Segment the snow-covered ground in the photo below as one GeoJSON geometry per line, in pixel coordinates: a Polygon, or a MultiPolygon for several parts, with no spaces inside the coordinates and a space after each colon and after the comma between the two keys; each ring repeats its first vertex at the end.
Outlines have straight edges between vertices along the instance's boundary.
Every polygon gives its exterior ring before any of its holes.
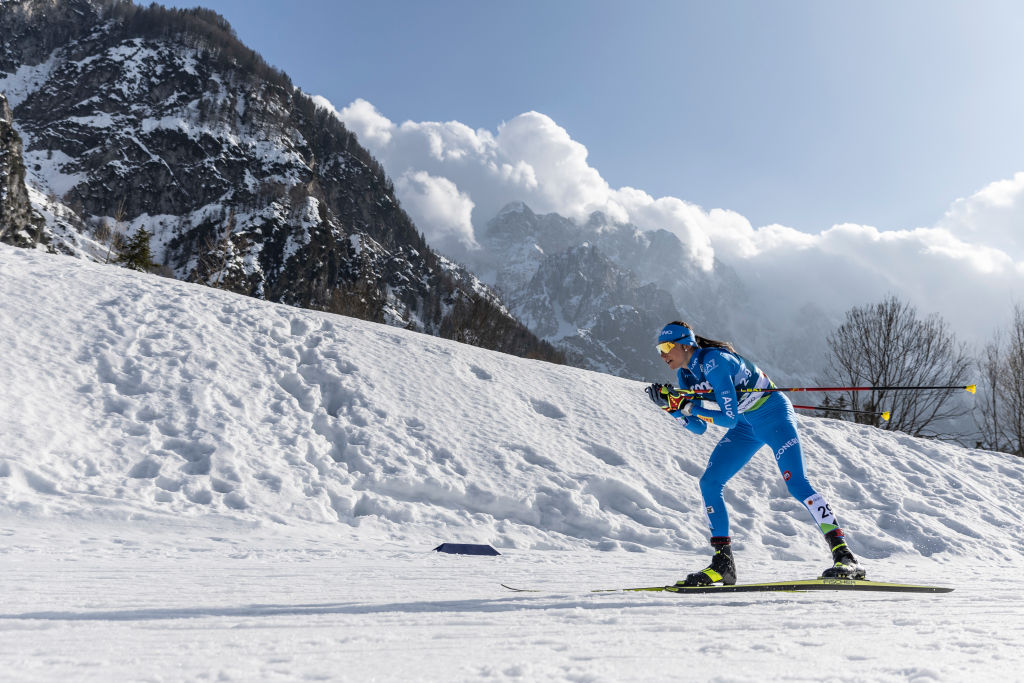
{"type": "MultiPolygon", "coordinates": [[[[389,327],[274,304],[108,266],[0,246],[0,606],[0,678],[7,680],[716,680],[875,681],[1020,680],[1024,665],[1024,460],[827,420],[800,418],[810,478],[830,497],[870,578],[953,585],[954,593],[933,595],[815,593],[684,596],[656,593],[588,593],[587,589],[663,584],[704,565],[709,554],[696,481],[721,430],[695,437],[648,403],[638,382],[503,355],[389,327]],[[492,544],[500,557],[465,557],[430,552],[442,541],[492,544]],[[507,593],[499,583],[542,589],[537,593],[507,593]]],[[[740,581],[812,577],[827,565],[827,550],[798,502],[788,498],[770,453],[762,450],[728,487],[740,581]]]]}

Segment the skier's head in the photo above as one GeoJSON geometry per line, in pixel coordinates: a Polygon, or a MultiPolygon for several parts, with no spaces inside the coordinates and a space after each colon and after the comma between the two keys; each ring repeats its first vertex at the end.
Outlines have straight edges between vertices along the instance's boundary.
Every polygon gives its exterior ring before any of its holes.
{"type": "Polygon", "coordinates": [[[674,321],[664,326],[659,333],[657,340],[657,345],[659,352],[664,353],[671,350],[672,345],[679,345],[695,347],[699,346],[695,335],[692,329],[685,323],[681,321],[674,321]]]}
{"type": "Polygon", "coordinates": [[[690,360],[694,352],[699,346],[697,339],[692,329],[685,323],[681,321],[675,321],[664,326],[658,335],[656,347],[663,360],[671,369],[675,370],[685,366],[690,360]]]}
{"type": "MultiPolygon", "coordinates": [[[[668,346],[661,348],[662,344],[672,344],[703,349],[710,348],[717,348],[725,350],[731,353],[737,353],[731,342],[718,340],[695,334],[690,325],[681,321],[674,321],[662,327],[656,343],[660,352],[672,349],[668,346]]],[[[687,353],[692,353],[692,349],[687,348],[687,353]]]]}

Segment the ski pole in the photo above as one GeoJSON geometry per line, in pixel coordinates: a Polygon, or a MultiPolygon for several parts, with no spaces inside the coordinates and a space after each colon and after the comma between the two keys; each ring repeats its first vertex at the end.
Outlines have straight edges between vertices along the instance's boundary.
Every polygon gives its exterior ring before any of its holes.
{"type": "MultiPolygon", "coordinates": [[[[879,411],[869,411],[834,407],[795,405],[794,403],[793,408],[798,409],[822,411],[845,412],[849,413],[873,415],[880,415],[883,421],[888,421],[891,416],[891,411],[877,412],[879,411]]],[[[694,394],[700,394],[696,400],[715,401],[717,397],[705,392],[710,390],[697,390],[688,392],[694,394]]],[[[681,390],[685,392],[690,390],[681,390]]]]}
{"type": "MultiPolygon", "coordinates": [[[[738,392],[745,393],[768,392],[829,392],[852,391],[873,391],[948,390],[957,389],[964,390],[972,394],[976,394],[976,384],[963,386],[959,385],[953,386],[877,386],[855,387],[781,387],[759,388],[748,388],[738,389],[738,392]]],[[[696,390],[680,390],[688,393],[697,394],[706,394],[711,393],[713,389],[698,389],[696,390]]]]}
{"type": "Polygon", "coordinates": [[[814,410],[828,412],[842,412],[873,415],[880,415],[883,421],[888,421],[891,416],[891,411],[879,412],[850,409],[816,406],[812,406],[794,405],[792,406],[797,409],[814,410]]]}
{"type": "MultiPolygon", "coordinates": [[[[972,385],[962,386],[878,386],[856,387],[801,387],[771,388],[764,391],[803,392],[809,391],[822,392],[849,391],[889,391],[934,390],[947,390],[960,389],[972,394],[976,394],[976,385],[972,385]]],[[[756,389],[740,389],[745,392],[760,391],[756,389]]]]}

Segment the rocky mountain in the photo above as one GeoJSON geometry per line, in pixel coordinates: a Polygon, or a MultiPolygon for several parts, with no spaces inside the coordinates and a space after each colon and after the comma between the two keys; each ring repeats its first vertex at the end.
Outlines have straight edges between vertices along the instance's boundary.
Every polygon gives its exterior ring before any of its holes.
{"type": "Polygon", "coordinates": [[[679,317],[671,295],[653,284],[640,284],[632,272],[617,266],[599,249],[588,242],[545,257],[530,280],[507,299],[513,302],[515,313],[533,332],[564,349],[576,364],[598,368],[607,373],[626,377],[655,379],[665,372],[663,362],[652,351],[654,332],[668,321],[679,317]]]}
{"type": "Polygon", "coordinates": [[[0,92],[0,241],[18,246],[28,247],[45,240],[42,217],[33,210],[25,183],[25,171],[22,141],[13,125],[13,116],[6,98],[0,92]]]}
{"type": "Polygon", "coordinates": [[[665,367],[653,350],[653,338],[662,324],[678,318],[692,323],[707,337],[732,338],[744,331],[743,322],[751,318],[744,287],[730,267],[718,261],[707,273],[693,263],[680,239],[667,230],[643,231],[633,225],[615,223],[598,211],[581,224],[557,214],[537,214],[521,201],[505,206],[477,237],[481,248],[469,265],[501,294],[513,313],[539,336],[567,352],[572,363],[631,378],[664,378],[665,367]]]}
{"type": "MultiPolygon", "coordinates": [[[[152,251],[164,274],[282,303],[357,316],[522,355],[558,360],[562,357],[513,318],[491,290],[469,272],[432,251],[395,198],[393,186],[380,166],[341,123],[239,41],[223,17],[204,9],[170,10],[154,4],[144,8],[122,0],[0,0],[0,89],[10,100],[14,127],[24,141],[23,164],[28,196],[41,217],[36,237],[22,244],[42,243],[55,250],[108,262],[127,238],[142,229],[152,234],[152,251]]],[[[24,194],[6,201],[26,221],[24,194]]],[[[18,186],[19,166],[3,175],[5,185],[18,186]]],[[[4,232],[4,242],[27,232],[4,232]]]]}

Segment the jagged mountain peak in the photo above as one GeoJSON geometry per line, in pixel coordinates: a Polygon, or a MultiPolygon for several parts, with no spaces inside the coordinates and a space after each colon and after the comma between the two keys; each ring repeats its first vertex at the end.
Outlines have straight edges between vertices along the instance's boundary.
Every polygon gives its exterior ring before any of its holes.
{"type": "Polygon", "coordinates": [[[582,224],[556,213],[536,214],[521,202],[506,207],[489,223],[480,241],[482,248],[473,265],[502,292],[513,313],[523,319],[535,333],[569,351],[580,365],[627,376],[648,375],[658,369],[651,361],[648,336],[666,322],[679,317],[696,322],[711,336],[741,338],[744,324],[757,319],[739,278],[729,266],[716,260],[710,272],[693,262],[686,244],[674,233],[664,229],[644,230],[633,224],[615,222],[602,212],[593,212],[582,224]],[[630,325],[641,326],[637,332],[630,325]]]}
{"type": "Polygon", "coordinates": [[[656,377],[657,359],[650,351],[651,330],[678,315],[671,295],[653,284],[640,283],[634,273],[617,265],[600,246],[590,241],[584,241],[556,252],[538,255],[533,271],[521,270],[518,281],[506,276],[506,284],[517,282],[515,288],[505,293],[514,313],[536,333],[566,351],[571,362],[577,365],[625,377],[656,377]]]}
{"type": "Polygon", "coordinates": [[[525,202],[516,200],[516,201],[510,202],[500,209],[493,221],[499,221],[508,214],[522,214],[535,217],[535,214],[525,202]]]}

